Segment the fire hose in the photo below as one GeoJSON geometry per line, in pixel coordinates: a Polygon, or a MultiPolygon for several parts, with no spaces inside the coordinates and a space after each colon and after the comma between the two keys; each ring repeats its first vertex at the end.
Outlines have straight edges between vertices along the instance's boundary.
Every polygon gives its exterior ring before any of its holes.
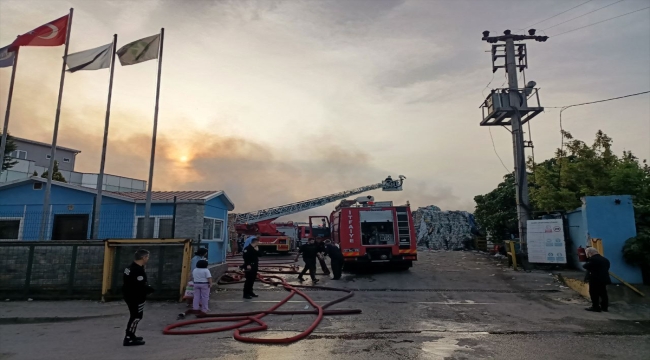
{"type": "MultiPolygon", "coordinates": [[[[259,264],[263,266],[277,267],[281,269],[290,269],[290,271],[275,270],[260,270],[256,280],[266,284],[276,286],[280,285],[290,293],[282,300],[267,310],[222,314],[209,314],[201,313],[197,314],[197,319],[184,321],[169,325],[163,329],[163,334],[170,335],[184,335],[214,333],[235,329],[233,336],[236,340],[249,343],[266,344],[288,344],[303,339],[311,334],[322,320],[325,315],[336,315],[357,314],[362,313],[360,309],[327,310],[331,306],[351,298],[354,294],[352,290],[321,286],[291,285],[283,278],[276,275],[265,276],[260,273],[272,273],[297,274],[297,266],[269,262],[259,264]],[[270,314],[275,315],[302,315],[317,314],[316,318],[308,328],[299,334],[291,337],[283,338],[256,338],[241,336],[243,334],[268,330],[268,325],[261,319],[270,314]],[[297,288],[307,288],[331,291],[346,292],[344,296],[329,302],[323,305],[319,305],[302,291],[297,288]],[[314,308],[313,310],[283,311],[277,309],[284,305],[296,294],[302,297],[314,308]],[[184,326],[212,322],[235,322],[237,323],[219,327],[189,330],[173,330],[184,326]],[[256,322],[257,326],[244,328],[243,327],[256,322]]],[[[218,283],[222,285],[240,283],[244,281],[236,279],[242,275],[241,271],[228,270],[224,275],[228,275],[234,280],[227,282],[222,282],[220,278],[218,283]]],[[[193,312],[190,310],[185,313],[193,312]]]]}

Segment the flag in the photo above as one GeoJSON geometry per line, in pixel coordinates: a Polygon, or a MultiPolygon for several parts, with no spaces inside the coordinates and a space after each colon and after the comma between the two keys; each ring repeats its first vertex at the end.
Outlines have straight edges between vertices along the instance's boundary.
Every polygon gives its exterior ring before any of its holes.
{"type": "Polygon", "coordinates": [[[127,44],[120,48],[117,52],[120,62],[122,66],[131,65],[158,58],[158,52],[160,40],[160,35],[156,35],[148,37],[127,44]]]}
{"type": "Polygon", "coordinates": [[[66,61],[68,67],[68,71],[72,73],[81,70],[96,70],[110,67],[111,57],[111,51],[113,44],[111,43],[106,45],[68,55],[66,61]]]}
{"type": "Polygon", "coordinates": [[[57,46],[65,44],[67,31],[68,29],[69,15],[67,15],[39,27],[25,34],[18,36],[16,40],[12,43],[11,48],[22,46],[57,46]]]}
{"type": "Polygon", "coordinates": [[[7,47],[0,48],[0,68],[8,67],[12,67],[14,62],[15,56],[15,52],[11,51],[9,51],[10,46],[5,46],[7,47]]]}

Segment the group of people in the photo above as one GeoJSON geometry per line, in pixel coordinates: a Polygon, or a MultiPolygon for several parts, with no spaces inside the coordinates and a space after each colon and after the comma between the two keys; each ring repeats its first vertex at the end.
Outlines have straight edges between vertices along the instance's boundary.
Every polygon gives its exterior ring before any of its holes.
{"type": "MultiPolygon", "coordinates": [[[[123,271],[123,296],[130,313],[123,345],[128,346],[145,345],[144,339],[136,335],[137,327],[143,316],[146,297],[155,291],[148,283],[145,267],[150,257],[150,252],[144,249],[138,249],[135,254],[133,262],[123,271]]],[[[330,257],[334,281],[340,279],[343,263],[343,256],[339,244],[320,240],[316,242],[312,237],[307,243],[301,246],[297,257],[302,254],[305,265],[297,280],[304,281],[303,277],[308,270],[312,281],[317,284],[316,271],[316,261],[318,261],[324,273],[329,276],[330,272],[325,261],[325,255],[330,257]]],[[[610,262],[594,248],[586,248],[587,261],[583,266],[586,271],[585,282],[589,282],[589,291],[593,305],[585,310],[596,312],[608,311],[608,296],[606,286],[612,283],[609,274],[610,262]]],[[[193,310],[207,313],[211,287],[213,283],[212,276],[208,268],[207,249],[201,248],[196,251],[191,263],[191,277],[189,285],[193,284],[193,291],[192,302],[193,310]]],[[[258,247],[259,239],[254,236],[249,236],[244,242],[242,251],[244,263],[240,268],[245,272],[244,299],[251,299],[259,296],[253,292],[253,285],[257,276],[260,252],[258,247]]]]}
{"type": "Polygon", "coordinates": [[[343,266],[343,255],[339,243],[333,243],[329,240],[317,240],[310,238],[307,244],[302,245],[299,249],[299,253],[296,257],[296,261],[301,253],[302,254],[305,265],[298,277],[298,281],[304,281],[303,275],[304,276],[308,270],[313,283],[317,283],[319,281],[316,277],[316,261],[318,261],[325,275],[329,275],[330,272],[325,261],[326,256],[330,256],[333,276],[332,280],[340,280],[343,266]]]}

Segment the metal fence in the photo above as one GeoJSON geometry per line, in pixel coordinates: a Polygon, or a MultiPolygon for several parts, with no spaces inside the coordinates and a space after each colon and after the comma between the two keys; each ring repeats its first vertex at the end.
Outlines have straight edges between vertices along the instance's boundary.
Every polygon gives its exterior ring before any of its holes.
{"type": "MultiPolygon", "coordinates": [[[[0,206],[0,240],[4,241],[21,240],[41,240],[41,228],[42,218],[46,219],[45,233],[43,240],[85,240],[93,238],[104,239],[113,238],[144,238],[144,215],[142,209],[136,209],[135,206],[123,205],[116,206],[109,204],[102,206],[99,218],[100,222],[97,236],[93,237],[93,204],[53,204],[49,212],[43,212],[41,207],[32,205],[16,206],[0,206]]],[[[152,206],[151,219],[153,226],[153,238],[173,238],[175,234],[175,212],[173,206],[162,208],[152,206]]]]}

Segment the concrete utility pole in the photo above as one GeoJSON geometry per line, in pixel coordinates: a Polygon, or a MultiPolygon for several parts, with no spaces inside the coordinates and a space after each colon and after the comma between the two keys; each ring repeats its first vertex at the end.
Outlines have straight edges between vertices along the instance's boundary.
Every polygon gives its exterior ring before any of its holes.
{"type": "Polygon", "coordinates": [[[539,101],[534,82],[530,82],[521,90],[518,85],[517,70],[523,71],[527,66],[527,53],[525,44],[515,44],[515,41],[530,39],[542,42],[547,40],[548,36],[535,36],[535,29],[530,29],[528,35],[513,35],[510,30],[504,30],[504,36],[490,37],[488,31],[483,32],[483,40],[493,44],[492,50],[493,72],[500,68],[505,68],[508,78],[508,88],[492,90],[490,96],[485,101],[483,107],[487,108],[489,114],[482,121],[481,126],[501,126],[509,124],[503,120],[509,117],[513,144],[515,181],[519,236],[522,251],[526,252],[526,240],[527,222],[531,216],[526,164],[524,134],[521,126],[543,110],[539,105],[539,101]],[[537,107],[528,107],[528,96],[536,95],[537,101],[537,107]],[[505,58],[505,65],[496,65],[495,62],[500,58],[505,58]],[[497,44],[504,41],[505,45],[497,44]]]}

